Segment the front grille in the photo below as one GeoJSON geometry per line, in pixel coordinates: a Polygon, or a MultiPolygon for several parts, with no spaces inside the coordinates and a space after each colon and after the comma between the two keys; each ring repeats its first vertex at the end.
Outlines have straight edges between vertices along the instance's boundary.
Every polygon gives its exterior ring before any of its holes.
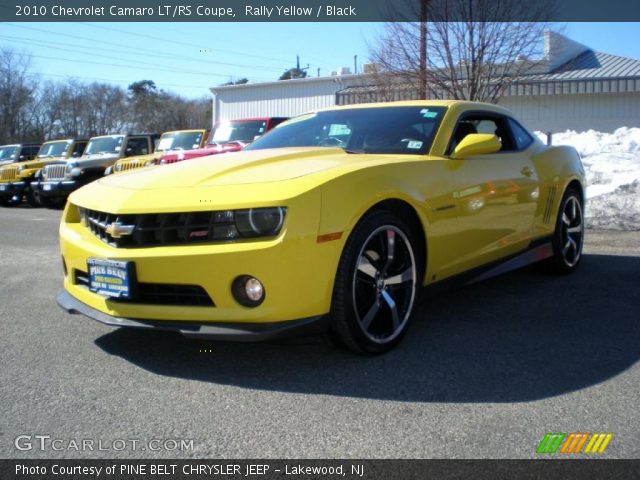
{"type": "Polygon", "coordinates": [[[143,167],[145,166],[143,161],[137,160],[135,161],[129,161],[121,163],[116,164],[115,169],[116,172],[126,171],[143,167]]]}
{"type": "Polygon", "coordinates": [[[1,169],[0,170],[0,180],[7,181],[12,181],[18,179],[17,175],[18,167],[5,167],[1,169]]]}
{"type": "Polygon", "coordinates": [[[188,244],[237,239],[240,235],[236,227],[233,211],[218,211],[174,213],[118,215],[80,208],[80,212],[83,222],[95,236],[104,242],[119,248],[130,248],[188,244]],[[119,229],[128,230],[128,234],[120,235],[114,231],[114,225],[119,229]]]}
{"type": "Polygon", "coordinates": [[[45,180],[63,180],[65,176],[66,164],[51,164],[53,165],[48,165],[44,167],[45,180]]]}
{"type": "MultiPolygon", "coordinates": [[[[135,297],[128,299],[120,299],[112,298],[110,301],[129,303],[176,306],[192,306],[215,307],[214,303],[202,286],[194,285],[164,284],[150,283],[138,283],[135,297]]],[[[87,273],[74,268],[74,284],[83,286],[89,289],[89,278],[87,273]]]]}

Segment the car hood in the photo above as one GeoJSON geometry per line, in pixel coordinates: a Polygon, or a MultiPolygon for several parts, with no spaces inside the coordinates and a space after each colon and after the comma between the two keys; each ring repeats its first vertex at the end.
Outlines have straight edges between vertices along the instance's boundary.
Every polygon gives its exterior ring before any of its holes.
{"type": "Polygon", "coordinates": [[[131,210],[160,211],[181,211],[186,206],[195,210],[210,208],[212,203],[218,205],[255,205],[293,197],[313,189],[334,178],[354,170],[395,161],[425,159],[416,155],[378,155],[350,154],[338,148],[288,148],[248,151],[203,157],[185,162],[134,170],[117,175],[104,177],[72,194],[71,202],[92,209],[103,210],[106,204],[110,207],[109,211],[124,213],[131,210]]]}
{"type": "Polygon", "coordinates": [[[138,162],[144,162],[160,158],[164,152],[154,152],[149,154],[148,154],[122,158],[117,161],[118,164],[122,164],[138,162]]]}
{"type": "Polygon", "coordinates": [[[167,152],[162,158],[169,161],[186,160],[209,155],[216,155],[241,150],[241,147],[224,149],[221,147],[211,145],[202,148],[180,151],[175,151],[167,152]]]}
{"type": "Polygon", "coordinates": [[[364,163],[378,162],[390,159],[375,155],[346,154],[342,149],[332,148],[284,148],[277,149],[250,151],[202,157],[191,161],[159,166],[145,171],[138,171],[115,178],[105,177],[98,182],[128,189],[150,189],[208,187],[228,185],[257,184],[285,181],[316,174],[327,170],[349,168],[364,163]]]}
{"type": "Polygon", "coordinates": [[[73,160],[77,162],[81,165],[84,163],[90,163],[93,161],[111,160],[120,158],[120,152],[102,152],[100,153],[94,153],[86,154],[73,160]]]}
{"type": "Polygon", "coordinates": [[[63,156],[58,156],[56,157],[48,157],[38,158],[31,160],[23,162],[17,163],[16,165],[24,166],[27,169],[31,169],[40,168],[51,163],[58,162],[63,162],[67,160],[67,158],[63,156]]]}

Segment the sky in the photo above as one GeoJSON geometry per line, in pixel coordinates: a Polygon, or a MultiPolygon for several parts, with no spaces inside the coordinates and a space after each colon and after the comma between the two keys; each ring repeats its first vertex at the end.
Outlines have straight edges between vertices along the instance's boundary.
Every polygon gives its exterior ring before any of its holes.
{"type": "MultiPolygon", "coordinates": [[[[63,80],[70,77],[89,82],[94,81],[113,83],[126,87],[137,80],[153,80],[159,88],[190,98],[209,97],[209,88],[233,79],[248,78],[252,83],[277,80],[284,71],[295,66],[299,54],[301,67],[308,67],[309,76],[327,75],[341,67],[354,68],[354,55],[359,68],[369,60],[369,48],[383,28],[382,23],[170,23],[0,23],[0,48],[9,47],[29,53],[32,59],[32,70],[43,80],[63,80]]],[[[569,23],[560,26],[565,35],[598,51],[640,59],[640,23],[569,23]]]]}

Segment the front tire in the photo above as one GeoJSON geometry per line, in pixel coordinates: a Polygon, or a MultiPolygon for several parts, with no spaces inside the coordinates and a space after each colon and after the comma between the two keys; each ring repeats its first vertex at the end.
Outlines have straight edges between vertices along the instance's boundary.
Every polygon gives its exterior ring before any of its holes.
{"type": "Polygon", "coordinates": [[[17,206],[21,204],[22,203],[23,195],[21,194],[17,194],[10,197],[0,197],[0,206],[11,207],[17,206]]]}
{"type": "Polygon", "coordinates": [[[584,207],[582,199],[578,191],[574,188],[570,186],[565,193],[561,202],[560,207],[556,221],[556,225],[552,242],[553,252],[553,256],[546,261],[545,265],[550,272],[554,273],[567,274],[576,270],[582,257],[582,252],[584,237],[584,207]]]}
{"type": "Polygon", "coordinates": [[[333,292],[331,314],[333,331],[346,347],[358,353],[374,354],[389,351],[399,342],[407,331],[415,303],[421,275],[422,255],[416,248],[419,244],[414,233],[404,221],[385,211],[376,211],[365,216],[356,226],[348,239],[340,260],[333,292]]]}
{"type": "Polygon", "coordinates": [[[28,187],[25,193],[25,198],[30,207],[41,207],[40,197],[36,191],[35,191],[30,187],[28,187]]]}

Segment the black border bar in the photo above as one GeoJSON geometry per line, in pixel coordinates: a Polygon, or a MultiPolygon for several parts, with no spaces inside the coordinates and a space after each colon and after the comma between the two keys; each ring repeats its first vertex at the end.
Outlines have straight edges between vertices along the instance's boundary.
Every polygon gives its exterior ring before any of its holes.
{"type": "Polygon", "coordinates": [[[606,479],[610,480],[640,478],[640,460],[552,459],[520,460],[218,460],[211,459],[193,460],[15,460],[0,460],[0,477],[4,480],[25,479],[97,479],[128,480],[153,479],[211,480],[217,478],[228,480],[283,480],[342,478],[349,480],[383,480],[472,479],[476,480],[527,479],[606,479]]]}
{"type": "MultiPolygon", "coordinates": [[[[420,20],[422,0],[165,0],[16,0],[10,3],[6,0],[2,0],[0,7],[0,21],[5,22],[166,22],[359,22],[414,21],[420,20]]],[[[518,7],[516,1],[528,5],[522,0],[428,0],[429,9],[438,9],[450,2],[447,7],[449,21],[467,20],[480,21],[538,21],[542,12],[546,22],[629,22],[640,21],[640,2],[625,0],[610,0],[606,2],[591,0],[535,0],[526,8],[518,7]]]]}

